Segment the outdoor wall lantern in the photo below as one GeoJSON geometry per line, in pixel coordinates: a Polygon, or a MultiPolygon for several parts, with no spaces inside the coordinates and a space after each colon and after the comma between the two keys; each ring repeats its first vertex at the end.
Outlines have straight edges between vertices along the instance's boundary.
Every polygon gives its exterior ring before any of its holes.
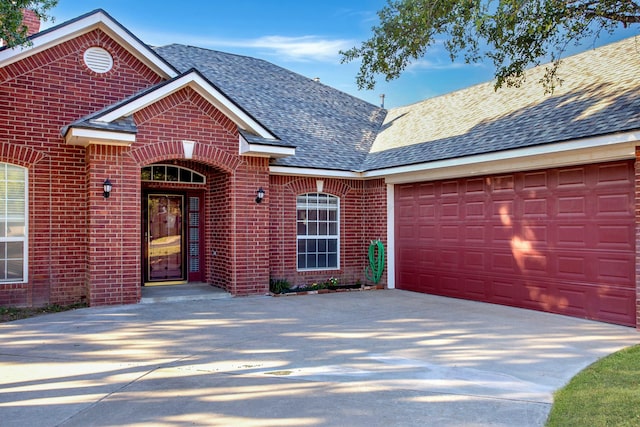
{"type": "Polygon", "coordinates": [[[104,199],[109,198],[112,188],[112,184],[110,181],[108,177],[103,183],[103,197],[106,198],[104,199]]]}
{"type": "Polygon", "coordinates": [[[265,192],[261,186],[257,191],[257,195],[255,201],[257,203],[261,203],[265,195],[265,192]]]}

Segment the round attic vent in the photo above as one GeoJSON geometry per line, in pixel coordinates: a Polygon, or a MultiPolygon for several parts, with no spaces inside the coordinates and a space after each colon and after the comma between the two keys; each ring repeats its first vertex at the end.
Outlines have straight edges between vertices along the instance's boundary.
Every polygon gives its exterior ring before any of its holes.
{"type": "Polygon", "coordinates": [[[84,61],[88,68],[93,71],[97,73],[105,73],[111,70],[113,66],[113,59],[110,53],[104,49],[99,47],[92,47],[87,49],[84,53],[84,61]]]}

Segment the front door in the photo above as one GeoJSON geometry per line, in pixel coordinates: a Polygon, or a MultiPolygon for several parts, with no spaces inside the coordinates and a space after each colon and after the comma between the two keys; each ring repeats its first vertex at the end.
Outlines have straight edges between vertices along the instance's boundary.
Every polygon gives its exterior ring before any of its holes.
{"type": "Polygon", "coordinates": [[[147,206],[145,226],[146,264],[145,280],[148,284],[173,283],[179,283],[187,280],[185,264],[186,259],[184,226],[185,196],[180,194],[147,194],[146,202],[147,206]]]}
{"type": "Polygon", "coordinates": [[[146,285],[176,284],[203,281],[205,268],[203,255],[204,251],[203,202],[204,194],[199,191],[189,191],[182,193],[175,193],[158,191],[150,192],[144,194],[143,239],[142,243],[143,249],[144,274],[143,281],[146,285]]]}

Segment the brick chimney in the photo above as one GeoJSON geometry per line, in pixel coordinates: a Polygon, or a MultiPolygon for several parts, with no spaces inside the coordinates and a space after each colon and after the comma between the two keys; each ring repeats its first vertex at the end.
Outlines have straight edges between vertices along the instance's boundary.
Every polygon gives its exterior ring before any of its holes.
{"type": "Polygon", "coordinates": [[[40,20],[34,11],[27,9],[23,9],[23,23],[28,29],[27,35],[30,36],[39,32],[40,30],[40,20]]]}

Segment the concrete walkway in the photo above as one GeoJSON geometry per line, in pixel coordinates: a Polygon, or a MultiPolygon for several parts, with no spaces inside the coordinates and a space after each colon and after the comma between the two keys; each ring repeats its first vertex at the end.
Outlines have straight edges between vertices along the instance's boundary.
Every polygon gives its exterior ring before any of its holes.
{"type": "Polygon", "coordinates": [[[90,308],[0,324],[0,418],[2,426],[172,426],[195,425],[220,426],[543,426],[552,403],[552,393],[583,368],[602,356],[640,342],[640,335],[635,329],[530,311],[393,290],[275,298],[258,297],[168,302],[115,307],[90,308]]]}

